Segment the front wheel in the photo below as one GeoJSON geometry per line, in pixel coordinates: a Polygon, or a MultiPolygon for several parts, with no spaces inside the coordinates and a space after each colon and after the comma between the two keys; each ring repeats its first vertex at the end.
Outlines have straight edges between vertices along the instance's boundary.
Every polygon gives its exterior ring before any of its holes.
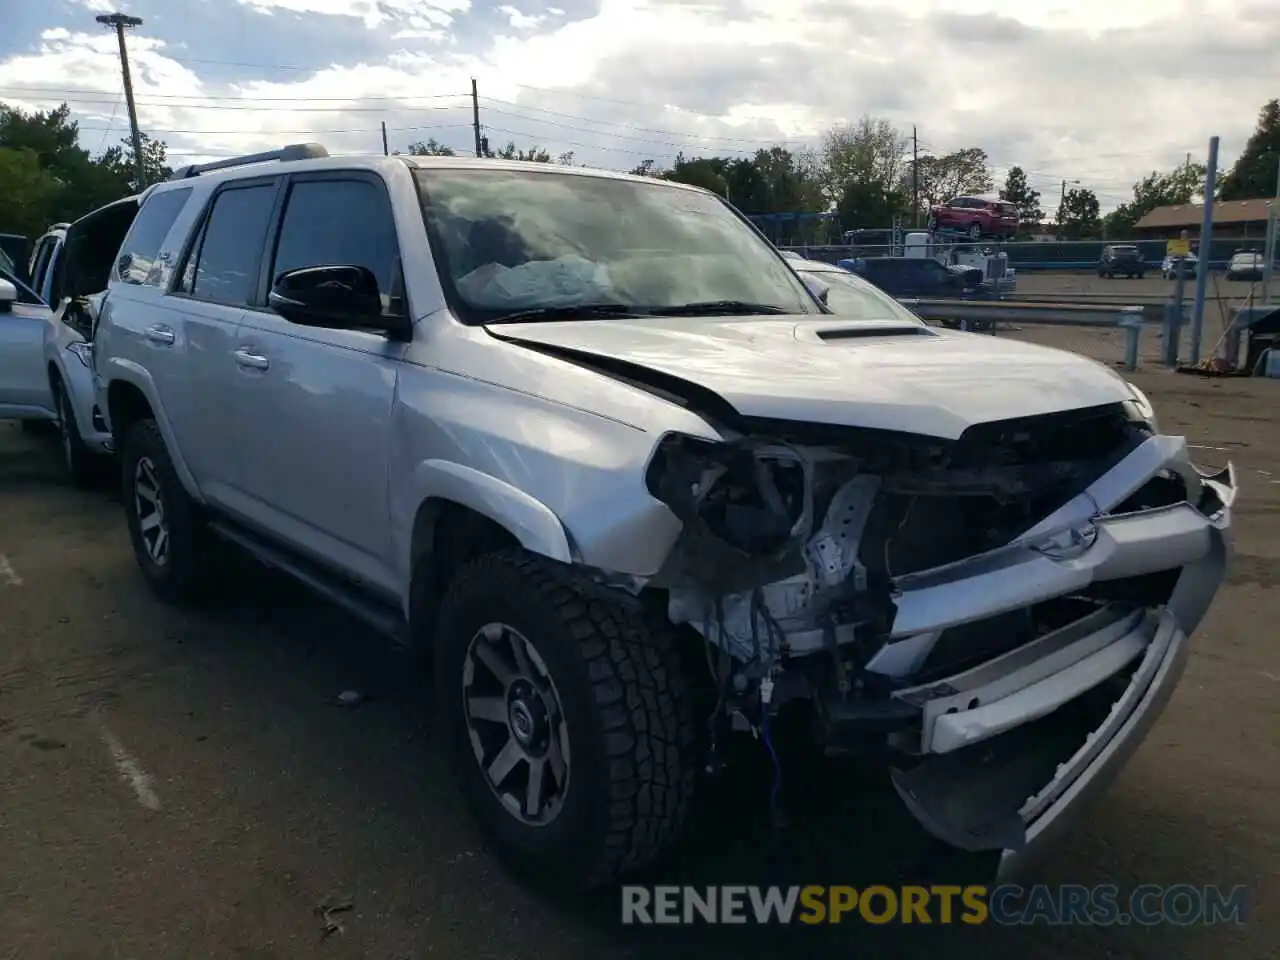
{"type": "Polygon", "coordinates": [[[657,858],[679,832],[690,806],[697,767],[689,689],[669,636],[647,626],[639,613],[580,582],[570,567],[518,550],[484,556],[458,572],[443,601],[435,637],[435,678],[441,735],[455,777],[472,812],[503,859],[536,881],[583,890],[598,887],[657,858]]]}
{"type": "Polygon", "coordinates": [[[56,381],[53,387],[55,406],[58,413],[58,426],[63,463],[68,477],[72,484],[79,486],[87,486],[95,477],[96,459],[82,439],[65,387],[56,381]]]}

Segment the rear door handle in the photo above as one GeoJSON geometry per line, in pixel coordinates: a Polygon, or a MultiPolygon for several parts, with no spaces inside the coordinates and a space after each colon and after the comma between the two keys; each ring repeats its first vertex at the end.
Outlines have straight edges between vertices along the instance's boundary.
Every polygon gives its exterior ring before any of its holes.
{"type": "Polygon", "coordinates": [[[268,358],[262,355],[253,353],[248,349],[243,347],[235,351],[234,355],[238,365],[244,368],[263,370],[269,369],[269,362],[268,358]]]}
{"type": "Polygon", "coordinates": [[[158,325],[147,328],[145,332],[147,339],[152,342],[157,344],[170,345],[175,342],[175,334],[173,330],[165,326],[158,325]]]}

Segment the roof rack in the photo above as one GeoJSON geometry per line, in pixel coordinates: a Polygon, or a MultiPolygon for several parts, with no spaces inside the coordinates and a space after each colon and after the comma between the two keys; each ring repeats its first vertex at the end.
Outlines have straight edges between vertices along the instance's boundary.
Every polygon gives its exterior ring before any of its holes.
{"type": "Polygon", "coordinates": [[[328,158],[329,154],[322,145],[315,143],[290,144],[278,150],[224,159],[202,164],[189,165],[175,170],[168,180],[182,180],[205,173],[251,164],[272,161],[286,162],[310,159],[328,158]]]}

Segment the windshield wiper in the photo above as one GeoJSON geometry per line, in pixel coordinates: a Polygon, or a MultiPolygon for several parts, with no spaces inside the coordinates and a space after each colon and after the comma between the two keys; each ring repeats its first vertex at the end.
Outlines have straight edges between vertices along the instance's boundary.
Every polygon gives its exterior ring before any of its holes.
{"type": "Polygon", "coordinates": [[[640,311],[629,305],[614,303],[585,303],[538,307],[519,310],[495,318],[489,323],[530,322],[615,317],[629,318],[642,316],[648,311],[640,311]]]}
{"type": "Polygon", "coordinates": [[[657,316],[701,316],[724,315],[746,315],[761,314],[784,315],[790,311],[774,305],[734,300],[716,300],[695,302],[672,306],[647,308],[645,312],[657,316]]]}

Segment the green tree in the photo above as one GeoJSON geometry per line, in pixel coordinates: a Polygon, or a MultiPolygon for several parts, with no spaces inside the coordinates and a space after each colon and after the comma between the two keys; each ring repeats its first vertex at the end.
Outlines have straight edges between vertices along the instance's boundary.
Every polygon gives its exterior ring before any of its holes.
{"type": "Polygon", "coordinates": [[[34,150],[0,147],[0,213],[0,233],[14,233],[34,238],[42,233],[50,223],[48,212],[60,188],[53,176],[41,166],[38,154],[34,150]]]}
{"type": "Polygon", "coordinates": [[[721,157],[699,158],[687,158],[682,154],[678,154],[672,169],[663,175],[665,179],[701,187],[728,199],[734,200],[729,194],[729,188],[726,176],[727,161],[721,157]]]}
{"type": "Polygon", "coordinates": [[[1045,216],[1040,206],[1040,193],[1030,187],[1025,171],[1018,165],[1009,168],[1004,187],[998,192],[1001,199],[1014,205],[1018,211],[1020,230],[1034,229],[1045,216]]]}
{"type": "Polygon", "coordinates": [[[97,160],[97,164],[104,168],[125,184],[130,193],[137,193],[145,186],[165,180],[173,173],[167,162],[167,146],[162,142],[151,139],[146,133],[140,133],[144,184],[138,184],[137,179],[132,140],[128,137],[122,138],[119,145],[107,149],[97,160]]]}
{"type": "Polygon", "coordinates": [[[1277,171],[1280,164],[1280,100],[1272,99],[1266,103],[1260,111],[1256,128],[1247,143],[1243,152],[1233,167],[1222,179],[1219,198],[1223,200],[1235,200],[1275,196],[1277,184],[1277,171]]]}
{"type": "Polygon", "coordinates": [[[838,205],[842,212],[841,217],[846,226],[860,225],[844,219],[844,209],[865,211],[880,225],[885,214],[889,216],[903,209],[902,175],[907,166],[908,142],[886,119],[865,115],[855,123],[833,127],[823,135],[821,150],[821,184],[826,200],[838,205]]]}
{"type": "Polygon", "coordinates": [[[456,155],[453,149],[439,142],[434,138],[430,138],[424,142],[420,141],[410,144],[408,148],[409,155],[418,156],[447,156],[451,157],[456,155]]]}
{"type": "Polygon", "coordinates": [[[1095,239],[1101,236],[1101,223],[1099,219],[1099,202],[1094,192],[1088,188],[1078,189],[1073,188],[1066,193],[1058,213],[1058,224],[1061,235],[1068,240],[1095,239]]]}
{"type": "Polygon", "coordinates": [[[509,141],[506,146],[496,151],[489,150],[486,143],[485,157],[491,158],[531,162],[550,163],[553,159],[547,150],[536,146],[528,149],[518,149],[514,142],[509,141]]]}
{"type": "Polygon", "coordinates": [[[1197,163],[1186,163],[1169,172],[1164,173],[1153,171],[1133,186],[1133,199],[1119,206],[1105,218],[1107,237],[1121,239],[1131,236],[1134,225],[1147,214],[1158,207],[1188,204],[1200,197],[1206,172],[1205,166],[1197,163]]]}

